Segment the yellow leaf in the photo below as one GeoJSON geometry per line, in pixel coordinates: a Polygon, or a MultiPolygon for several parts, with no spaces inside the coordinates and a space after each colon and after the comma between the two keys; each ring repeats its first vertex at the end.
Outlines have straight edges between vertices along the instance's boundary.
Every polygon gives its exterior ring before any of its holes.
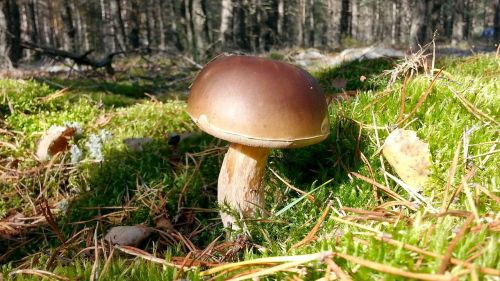
{"type": "Polygon", "coordinates": [[[395,171],[402,180],[416,191],[421,191],[426,184],[429,178],[431,163],[431,156],[428,144],[419,139],[414,131],[401,129],[396,129],[386,138],[382,151],[384,156],[395,171]]]}

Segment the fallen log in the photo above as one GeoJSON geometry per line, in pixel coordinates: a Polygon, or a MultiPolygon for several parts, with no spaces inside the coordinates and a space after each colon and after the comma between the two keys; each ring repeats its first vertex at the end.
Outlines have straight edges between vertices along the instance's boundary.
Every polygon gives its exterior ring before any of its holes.
{"type": "Polygon", "coordinates": [[[24,41],[20,43],[22,47],[28,49],[33,50],[43,55],[44,55],[56,58],[65,58],[70,59],[78,65],[84,65],[92,67],[94,69],[105,68],[108,74],[113,75],[114,71],[112,64],[113,57],[119,54],[126,53],[123,51],[115,52],[105,55],[102,59],[98,60],[93,59],[88,56],[96,50],[92,49],[81,54],[75,53],[60,49],[44,46],[37,45],[31,42],[24,41]]]}

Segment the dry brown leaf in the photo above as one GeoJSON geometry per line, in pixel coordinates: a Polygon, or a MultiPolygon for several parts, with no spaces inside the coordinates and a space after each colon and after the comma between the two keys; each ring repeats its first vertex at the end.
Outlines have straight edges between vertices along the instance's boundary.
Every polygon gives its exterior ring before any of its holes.
{"type": "Polygon", "coordinates": [[[41,139],[38,145],[36,155],[40,161],[44,162],[49,160],[52,156],[59,152],[65,151],[68,147],[68,141],[74,137],[76,131],[75,128],[63,126],[53,126],[47,130],[41,139]]]}
{"type": "Polygon", "coordinates": [[[152,231],[151,228],[141,225],[137,225],[133,226],[119,226],[111,228],[105,236],[104,239],[114,245],[127,246],[136,246],[150,235],[152,231]]]}
{"type": "Polygon", "coordinates": [[[389,163],[402,180],[416,191],[421,191],[426,184],[430,174],[431,160],[431,156],[428,144],[419,139],[414,131],[401,129],[396,129],[386,139],[382,149],[383,154],[389,163]]]}

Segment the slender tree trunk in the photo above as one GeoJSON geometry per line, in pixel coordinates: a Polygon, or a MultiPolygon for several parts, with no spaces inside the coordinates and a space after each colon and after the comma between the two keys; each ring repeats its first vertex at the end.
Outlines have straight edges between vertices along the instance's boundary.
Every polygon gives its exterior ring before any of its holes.
{"type": "Polygon", "coordinates": [[[140,21],[139,6],[137,2],[136,1],[138,0],[131,0],[131,7],[128,20],[129,24],[129,28],[128,39],[130,46],[134,49],[136,49],[140,47],[140,21]]]}
{"type": "Polygon", "coordinates": [[[206,18],[203,12],[201,0],[190,0],[190,14],[191,24],[190,24],[192,32],[192,43],[193,55],[195,60],[199,60],[204,54],[204,49],[206,46],[204,38],[205,28],[205,20],[206,18]]]}
{"type": "Polygon", "coordinates": [[[357,40],[359,37],[359,0],[352,0],[351,6],[352,10],[351,15],[351,31],[350,35],[352,38],[357,40]]]}
{"type": "Polygon", "coordinates": [[[419,44],[425,43],[425,29],[426,7],[426,0],[416,0],[414,10],[412,17],[410,32],[410,47],[414,50],[418,49],[419,44]]]}
{"type": "Polygon", "coordinates": [[[16,0],[3,0],[3,4],[1,8],[3,9],[3,13],[2,17],[6,28],[2,29],[5,38],[3,42],[5,42],[4,52],[7,51],[11,63],[16,66],[18,62],[22,57],[21,40],[20,15],[19,11],[19,7],[16,0]]]}
{"type": "Polygon", "coordinates": [[[0,8],[0,69],[8,69],[12,68],[12,63],[9,57],[9,50],[8,39],[9,35],[7,33],[8,30],[7,25],[7,20],[5,16],[6,13],[4,11],[9,10],[5,8],[7,5],[5,1],[0,8]]]}
{"type": "Polygon", "coordinates": [[[305,16],[306,16],[305,9],[305,0],[298,0],[298,2],[296,14],[296,35],[295,42],[296,46],[303,46],[304,42],[304,36],[305,16]]]}
{"type": "Polygon", "coordinates": [[[350,1],[348,0],[342,0],[341,7],[341,12],[340,27],[340,31],[342,35],[350,35],[349,32],[349,23],[351,22],[350,19],[351,15],[350,14],[350,1]]]}
{"type": "Polygon", "coordinates": [[[496,0],[496,2],[494,6],[494,21],[493,23],[495,35],[495,39],[497,42],[500,41],[500,0],[496,0]]]}
{"type": "Polygon", "coordinates": [[[231,26],[233,9],[234,9],[232,0],[222,0],[221,11],[221,22],[219,30],[219,39],[223,48],[227,43],[227,41],[232,39],[231,38],[233,37],[232,32],[232,28],[231,26]]]}
{"type": "Polygon", "coordinates": [[[326,0],[327,21],[325,34],[327,39],[326,40],[327,47],[331,49],[335,49],[340,47],[341,34],[340,30],[341,10],[341,5],[342,3],[336,0],[326,0]]]}
{"type": "Polygon", "coordinates": [[[456,0],[455,3],[454,11],[453,16],[453,21],[452,42],[452,46],[458,46],[458,45],[464,38],[464,28],[465,24],[463,12],[464,12],[465,5],[464,0],[456,0]]]}
{"type": "Polygon", "coordinates": [[[76,51],[76,44],[75,39],[76,31],[73,22],[73,15],[74,7],[72,7],[72,3],[68,0],[64,0],[62,4],[63,4],[63,6],[61,10],[61,16],[64,27],[66,38],[64,41],[64,49],[68,50],[72,52],[76,51]]]}
{"type": "Polygon", "coordinates": [[[277,29],[276,27],[277,33],[277,38],[281,45],[284,40],[284,35],[283,37],[284,29],[285,9],[285,7],[284,0],[278,0],[277,9],[277,29]]]}

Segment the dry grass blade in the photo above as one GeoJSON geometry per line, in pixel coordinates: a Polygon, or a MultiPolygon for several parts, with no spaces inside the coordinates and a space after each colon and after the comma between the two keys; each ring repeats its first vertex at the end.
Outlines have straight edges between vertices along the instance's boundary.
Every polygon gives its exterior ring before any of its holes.
{"type": "Polygon", "coordinates": [[[227,270],[236,270],[243,267],[249,266],[262,265],[276,263],[283,263],[298,262],[299,264],[308,262],[314,260],[322,260],[326,257],[331,256],[332,252],[322,252],[318,253],[305,255],[287,256],[282,256],[262,258],[244,261],[235,263],[226,264],[201,272],[200,275],[203,276],[212,275],[212,274],[227,270]]]}
{"type": "MultiPolygon", "coordinates": [[[[386,243],[397,247],[401,247],[407,250],[409,250],[420,254],[438,259],[442,259],[443,255],[424,250],[416,246],[408,244],[386,237],[373,236],[373,238],[386,243]]],[[[496,276],[500,276],[500,270],[484,267],[478,267],[481,273],[496,276]]],[[[469,268],[477,267],[476,266],[468,262],[454,258],[451,258],[450,261],[451,263],[469,268]]]]}
{"type": "Polygon", "coordinates": [[[480,222],[479,214],[478,213],[474,199],[468,183],[465,178],[466,177],[462,177],[462,184],[464,192],[465,192],[469,207],[471,212],[473,213],[476,220],[476,223],[479,224],[480,222]]]}
{"type": "Polygon", "coordinates": [[[441,264],[439,268],[438,273],[443,274],[449,266],[451,258],[453,251],[462,237],[466,232],[469,227],[469,226],[474,218],[474,216],[470,215],[469,216],[464,224],[461,228],[460,230],[452,240],[448,246],[444,256],[443,256],[441,264]]]}
{"type": "Polygon", "coordinates": [[[437,213],[437,211],[427,199],[419,193],[413,190],[413,188],[409,186],[404,182],[398,178],[391,174],[387,172],[384,173],[388,176],[399,185],[406,191],[408,192],[408,194],[418,202],[419,202],[427,207],[427,210],[433,213],[437,213]]]}
{"type": "Polygon", "coordinates": [[[344,272],[331,258],[327,258],[326,257],[325,262],[330,269],[334,272],[340,281],[351,281],[352,279],[349,275],[344,272]]]}
{"type": "Polygon", "coordinates": [[[407,88],[408,82],[411,77],[412,76],[406,75],[404,81],[403,79],[403,83],[401,91],[402,91],[401,96],[401,100],[400,111],[398,116],[396,122],[400,122],[403,119],[404,115],[405,108],[405,104],[407,93],[407,88]]]}
{"type": "MultiPolygon", "coordinates": [[[[448,210],[451,204],[454,200],[455,196],[461,192],[464,186],[462,185],[464,184],[460,184],[453,192],[452,195],[449,200],[445,209],[445,211],[448,210]]],[[[474,167],[468,171],[464,177],[466,182],[472,178],[475,174],[477,170],[477,167],[474,167]]]]}
{"type": "Polygon", "coordinates": [[[134,247],[126,246],[121,246],[115,245],[114,247],[119,250],[125,253],[135,256],[139,257],[146,260],[152,261],[152,262],[180,269],[181,268],[186,268],[181,265],[179,265],[165,261],[164,259],[158,258],[142,250],[138,249],[134,247]]]}
{"type": "Polygon", "coordinates": [[[425,91],[421,96],[414,108],[411,111],[404,119],[399,120],[396,124],[397,127],[413,116],[416,112],[422,105],[425,101],[432,90],[435,83],[441,74],[442,70],[443,69],[440,69],[437,74],[436,74],[428,87],[425,91]]]}
{"type": "Polygon", "coordinates": [[[52,279],[66,281],[70,281],[71,279],[67,277],[61,276],[50,272],[37,269],[18,269],[20,270],[16,270],[9,273],[9,276],[20,274],[26,274],[38,276],[38,277],[52,279]]]}
{"type": "Polygon", "coordinates": [[[455,150],[454,156],[448,174],[448,178],[446,186],[444,193],[442,209],[441,211],[443,212],[447,211],[448,201],[448,194],[451,187],[453,183],[453,180],[455,176],[459,158],[462,142],[459,141],[456,149],[455,150]]]}
{"type": "Polygon", "coordinates": [[[373,228],[354,222],[349,221],[338,217],[332,216],[330,218],[338,222],[353,226],[369,231],[381,236],[385,237],[389,237],[390,235],[388,234],[373,228]]]}
{"type": "Polygon", "coordinates": [[[324,210],[321,216],[316,224],[311,230],[302,240],[295,244],[291,247],[292,249],[301,247],[301,246],[305,245],[315,239],[316,234],[319,230],[321,225],[326,218],[329,212],[331,206],[330,202],[324,210]]]}
{"type": "Polygon", "coordinates": [[[453,276],[448,276],[440,274],[432,274],[420,273],[405,271],[401,269],[379,263],[367,260],[341,253],[335,253],[335,256],[342,258],[346,260],[360,265],[366,267],[370,268],[376,271],[401,276],[407,278],[422,280],[439,281],[446,281],[457,280],[459,279],[453,276]]]}
{"type": "Polygon", "coordinates": [[[483,120],[482,118],[486,119],[490,122],[491,122],[498,126],[500,123],[493,118],[487,114],[483,112],[476,107],[462,95],[461,94],[450,87],[447,88],[453,93],[453,94],[472,115],[473,115],[480,120],[484,121],[483,120]]]}
{"type": "MultiPolygon", "coordinates": [[[[396,200],[401,201],[405,201],[409,203],[408,207],[412,204],[398,194],[387,187],[373,180],[355,172],[350,172],[350,174],[361,180],[362,180],[373,185],[376,185],[378,189],[383,191],[390,197],[396,200]]],[[[416,210],[413,206],[411,210],[416,210]]]]}
{"type": "Polygon", "coordinates": [[[278,265],[258,271],[245,275],[234,278],[231,278],[227,280],[229,281],[238,281],[242,280],[258,278],[258,277],[272,274],[292,268],[296,267],[304,263],[311,261],[311,260],[307,261],[300,261],[290,262],[278,265]]]}
{"type": "Polygon", "coordinates": [[[314,203],[315,199],[312,195],[306,193],[306,192],[299,189],[289,183],[275,172],[273,169],[269,168],[269,169],[274,176],[275,176],[289,188],[297,192],[302,195],[306,195],[307,199],[311,202],[314,203]]]}
{"type": "Polygon", "coordinates": [[[97,272],[99,265],[99,250],[97,240],[97,232],[99,227],[99,223],[98,221],[94,231],[93,241],[94,239],[94,263],[92,267],[91,273],[89,278],[91,281],[98,280],[97,272]]]}

